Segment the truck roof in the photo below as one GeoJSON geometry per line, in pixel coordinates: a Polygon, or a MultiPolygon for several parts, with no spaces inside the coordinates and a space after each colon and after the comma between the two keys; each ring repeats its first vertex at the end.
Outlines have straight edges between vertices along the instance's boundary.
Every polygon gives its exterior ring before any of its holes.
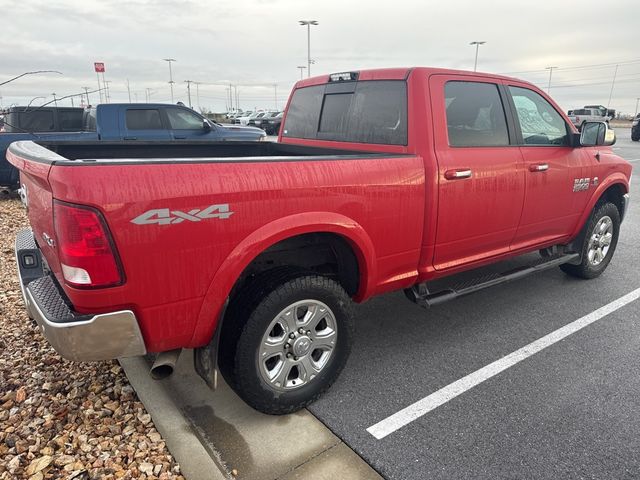
{"type": "Polygon", "coordinates": [[[123,103],[113,103],[92,105],[92,109],[99,106],[104,107],[104,106],[115,107],[119,108],[120,107],[147,108],[150,107],[163,107],[172,106],[183,107],[189,109],[189,107],[185,105],[181,105],[170,103],[123,103]]]}
{"type": "MultiPolygon", "coordinates": [[[[437,74],[462,75],[470,75],[495,79],[512,80],[522,82],[523,80],[512,77],[497,74],[450,69],[429,67],[400,67],[396,68],[391,68],[373,69],[345,71],[345,73],[358,73],[358,80],[402,80],[407,78],[413,71],[424,73],[428,75],[437,74]]],[[[307,86],[318,85],[327,83],[333,74],[326,74],[301,80],[296,83],[295,88],[307,86]]]]}

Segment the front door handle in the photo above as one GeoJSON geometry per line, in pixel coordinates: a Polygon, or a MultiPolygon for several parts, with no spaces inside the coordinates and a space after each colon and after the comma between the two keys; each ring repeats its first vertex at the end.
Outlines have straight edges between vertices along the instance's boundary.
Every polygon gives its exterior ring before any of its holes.
{"type": "Polygon", "coordinates": [[[464,179],[469,178],[473,175],[471,169],[466,168],[464,169],[458,169],[448,170],[444,172],[445,179],[449,180],[464,179]]]}
{"type": "Polygon", "coordinates": [[[174,136],[174,139],[179,139],[181,140],[186,139],[186,136],[174,136]]]}
{"type": "Polygon", "coordinates": [[[532,172],[543,172],[548,170],[549,169],[549,165],[545,163],[541,164],[533,164],[529,166],[529,170],[532,172]]]}
{"type": "Polygon", "coordinates": [[[137,137],[131,136],[126,136],[125,135],[124,140],[137,140],[137,137]]]}

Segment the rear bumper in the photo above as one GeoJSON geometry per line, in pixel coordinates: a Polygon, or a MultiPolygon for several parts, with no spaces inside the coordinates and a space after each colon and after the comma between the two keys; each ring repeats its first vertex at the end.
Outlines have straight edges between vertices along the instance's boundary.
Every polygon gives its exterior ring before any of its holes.
{"type": "Polygon", "coordinates": [[[98,361],[146,354],[146,348],[134,313],[129,310],[87,315],[75,312],[52,276],[44,271],[41,254],[30,229],[19,232],[16,239],[15,251],[20,285],[28,314],[36,321],[46,339],[61,356],[74,361],[98,361]]]}

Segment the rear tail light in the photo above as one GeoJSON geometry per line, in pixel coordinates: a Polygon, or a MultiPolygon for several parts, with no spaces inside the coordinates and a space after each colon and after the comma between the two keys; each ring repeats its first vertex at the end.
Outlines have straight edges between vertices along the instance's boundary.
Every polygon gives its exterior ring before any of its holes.
{"type": "Polygon", "coordinates": [[[92,208],[54,201],[54,224],[58,245],[58,253],[63,276],[67,284],[76,287],[106,287],[122,284],[124,280],[116,250],[105,222],[100,212],[92,208]]]}

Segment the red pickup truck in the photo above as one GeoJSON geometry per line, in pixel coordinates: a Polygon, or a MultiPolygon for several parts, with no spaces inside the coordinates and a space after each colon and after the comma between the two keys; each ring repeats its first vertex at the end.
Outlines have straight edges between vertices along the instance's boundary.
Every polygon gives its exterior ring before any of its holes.
{"type": "Polygon", "coordinates": [[[152,373],[158,377],[170,373],[180,348],[194,348],[195,368],[211,386],[218,368],[240,396],[257,410],[276,414],[294,411],[313,401],[336,379],[350,352],[353,334],[352,304],[391,290],[404,289],[410,299],[425,307],[557,265],[570,276],[596,278],[611,261],[628,204],[631,165],[610,150],[616,135],[603,123],[587,123],[580,135],[558,106],[537,87],[516,79],[478,73],[425,68],[402,68],[340,73],[299,81],[289,99],[278,143],[186,144],[19,142],[10,145],[7,158],[21,171],[21,194],[32,226],[17,237],[16,254],[27,309],[55,349],[68,359],[87,361],[157,353],[152,373]],[[434,291],[432,280],[537,250],[541,259],[527,266],[434,291]]]}

